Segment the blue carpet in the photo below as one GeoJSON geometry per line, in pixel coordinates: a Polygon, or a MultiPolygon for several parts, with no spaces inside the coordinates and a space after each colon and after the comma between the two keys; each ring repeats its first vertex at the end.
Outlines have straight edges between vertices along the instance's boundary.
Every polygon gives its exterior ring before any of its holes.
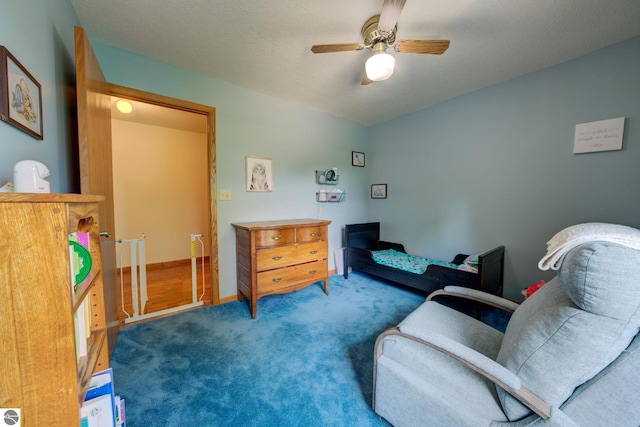
{"type": "Polygon", "coordinates": [[[385,329],[396,325],[424,301],[423,297],[402,289],[381,283],[354,272],[346,281],[339,275],[330,276],[330,296],[324,294],[320,283],[290,294],[265,297],[259,301],[256,320],[251,320],[247,302],[236,302],[204,308],[123,328],[120,333],[112,360],[116,390],[126,401],[127,427],[212,426],[388,426],[371,408],[374,339],[385,329]]]}

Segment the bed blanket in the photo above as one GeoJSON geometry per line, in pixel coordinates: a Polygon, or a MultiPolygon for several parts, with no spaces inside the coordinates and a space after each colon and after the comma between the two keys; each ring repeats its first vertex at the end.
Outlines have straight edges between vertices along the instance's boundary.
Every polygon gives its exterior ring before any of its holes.
{"type": "Polygon", "coordinates": [[[390,267],[418,274],[423,274],[426,270],[428,266],[433,264],[455,269],[460,268],[457,264],[415,256],[391,249],[372,252],[372,258],[376,263],[390,267]]]}

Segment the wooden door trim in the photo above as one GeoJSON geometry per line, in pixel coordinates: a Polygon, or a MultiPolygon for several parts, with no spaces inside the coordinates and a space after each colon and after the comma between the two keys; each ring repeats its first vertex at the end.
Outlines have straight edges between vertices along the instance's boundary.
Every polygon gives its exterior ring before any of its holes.
{"type": "MultiPolygon", "coordinates": [[[[78,162],[81,194],[103,195],[106,199],[99,204],[99,223],[101,232],[114,234],[115,228],[113,205],[113,183],[111,135],[111,108],[109,98],[104,89],[106,80],[94,51],[82,27],[74,26],[74,41],[76,57],[76,97],[78,132],[78,162]]],[[[116,279],[116,252],[113,240],[105,238],[100,238],[106,321],[107,319],[108,351],[110,359],[114,351],[119,329],[118,316],[118,298],[119,290],[116,279]]]]}
{"type": "Polygon", "coordinates": [[[209,209],[209,231],[208,235],[210,251],[210,273],[211,301],[215,305],[220,304],[219,292],[218,255],[217,200],[216,153],[216,134],[215,130],[216,118],[216,111],[214,107],[143,91],[114,84],[106,83],[106,89],[109,95],[175,109],[205,115],[207,119],[207,147],[209,180],[208,185],[209,209]]]}

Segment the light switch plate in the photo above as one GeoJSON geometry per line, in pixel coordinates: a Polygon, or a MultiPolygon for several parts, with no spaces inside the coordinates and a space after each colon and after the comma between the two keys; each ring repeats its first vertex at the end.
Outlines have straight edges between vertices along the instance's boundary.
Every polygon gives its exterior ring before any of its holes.
{"type": "Polygon", "coordinates": [[[220,200],[227,201],[231,200],[231,191],[227,189],[221,189],[220,192],[220,200]]]}

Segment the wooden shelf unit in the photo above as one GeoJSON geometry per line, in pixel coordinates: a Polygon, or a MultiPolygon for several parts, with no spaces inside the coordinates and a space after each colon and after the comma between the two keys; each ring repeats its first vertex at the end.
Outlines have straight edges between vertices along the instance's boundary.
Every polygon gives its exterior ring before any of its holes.
{"type": "Polygon", "coordinates": [[[320,281],[324,281],[324,291],[328,296],[328,226],[332,221],[309,219],[298,219],[240,223],[231,224],[236,228],[236,243],[238,299],[249,298],[252,318],[256,317],[257,301],[264,296],[291,292],[320,281]]]}
{"type": "Polygon", "coordinates": [[[0,193],[0,299],[2,306],[2,315],[0,319],[0,407],[21,409],[21,426],[80,426],[80,408],[93,373],[109,367],[99,233],[98,204],[105,199],[101,196],[61,194],[0,193]],[[89,232],[92,267],[88,277],[74,288],[70,269],[69,235],[73,232],[89,232]],[[90,304],[90,324],[91,334],[87,342],[87,355],[77,359],[74,316],[83,301],[90,304]]]}

